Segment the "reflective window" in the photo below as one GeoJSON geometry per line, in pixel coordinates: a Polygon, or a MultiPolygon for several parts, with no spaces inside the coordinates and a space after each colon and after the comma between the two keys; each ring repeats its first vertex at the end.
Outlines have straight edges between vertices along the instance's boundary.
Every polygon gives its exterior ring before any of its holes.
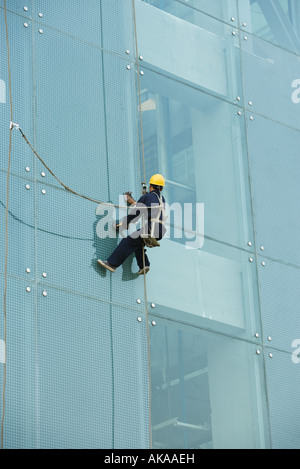
{"type": "MultiPolygon", "coordinates": [[[[147,70],[142,80],[142,111],[145,161],[147,174],[163,173],[168,181],[164,193],[169,204],[181,204],[182,211],[185,203],[203,203],[205,207],[205,235],[241,247],[247,246],[247,242],[253,239],[251,204],[249,197],[247,156],[245,149],[245,139],[244,120],[238,113],[237,107],[198,91],[177,81],[147,70]]],[[[168,221],[174,224],[172,214],[168,221]]],[[[177,218],[176,224],[182,226],[177,218]]]]}
{"type": "Polygon", "coordinates": [[[176,8],[179,4],[183,9],[193,16],[192,24],[184,19],[167,13],[140,0],[136,0],[137,31],[139,51],[143,58],[141,66],[146,66],[174,77],[179,80],[228,100],[236,102],[236,97],[241,95],[239,56],[239,40],[238,36],[229,25],[219,21],[212,17],[174,1],[176,8]]]}
{"type": "Polygon", "coordinates": [[[255,346],[220,335],[212,334],[160,319],[156,318],[157,325],[151,329],[152,425],[154,448],[210,449],[267,448],[269,443],[266,437],[266,402],[264,393],[260,394],[257,401],[253,396],[258,396],[256,390],[264,387],[263,360],[256,353],[255,346]]]}
{"type": "Polygon", "coordinates": [[[274,1],[256,0],[250,2],[250,13],[244,0],[238,0],[240,16],[243,20],[247,18],[243,27],[261,38],[276,44],[293,52],[300,53],[300,12],[298,0],[278,0],[274,1]]]}
{"type": "Polygon", "coordinates": [[[199,17],[199,13],[204,13],[208,15],[222,20],[226,22],[231,20],[232,17],[236,21],[236,0],[213,0],[215,1],[207,0],[141,0],[150,5],[165,11],[170,14],[195,24],[197,24],[197,18],[199,17]]]}

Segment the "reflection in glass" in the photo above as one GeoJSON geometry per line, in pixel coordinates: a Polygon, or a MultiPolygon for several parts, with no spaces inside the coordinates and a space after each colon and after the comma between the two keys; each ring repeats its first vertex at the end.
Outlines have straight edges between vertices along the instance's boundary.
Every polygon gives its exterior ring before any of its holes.
{"type": "Polygon", "coordinates": [[[237,108],[222,100],[217,99],[179,82],[147,70],[142,82],[142,105],[145,161],[147,174],[163,173],[166,178],[167,184],[164,193],[169,204],[178,203],[182,205],[186,203],[195,204],[196,202],[205,204],[205,235],[242,247],[246,246],[248,240],[252,238],[251,206],[249,196],[247,157],[245,150],[245,142],[243,120],[237,113],[237,108]]]}
{"type": "Polygon", "coordinates": [[[263,382],[263,375],[260,363],[254,347],[246,343],[213,334],[205,333],[201,331],[160,319],[156,327],[151,329],[152,393],[152,423],[154,448],[213,449],[228,448],[265,448],[269,443],[265,440],[266,410],[265,397],[263,393],[259,396],[256,392],[263,382]]]}

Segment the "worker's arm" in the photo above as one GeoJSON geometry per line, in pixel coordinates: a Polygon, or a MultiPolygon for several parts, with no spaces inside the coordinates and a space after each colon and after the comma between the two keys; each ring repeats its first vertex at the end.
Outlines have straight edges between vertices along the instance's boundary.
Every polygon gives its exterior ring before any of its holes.
{"type": "Polygon", "coordinates": [[[135,222],[136,223],[143,213],[147,216],[147,212],[149,204],[148,199],[148,194],[145,194],[141,196],[141,197],[137,202],[129,196],[132,199],[134,207],[132,207],[129,211],[128,215],[122,220],[123,226],[127,228],[131,222],[135,222]]]}
{"type": "Polygon", "coordinates": [[[125,192],[124,195],[125,201],[130,205],[135,205],[136,203],[136,201],[132,198],[131,193],[132,192],[125,192]]]}

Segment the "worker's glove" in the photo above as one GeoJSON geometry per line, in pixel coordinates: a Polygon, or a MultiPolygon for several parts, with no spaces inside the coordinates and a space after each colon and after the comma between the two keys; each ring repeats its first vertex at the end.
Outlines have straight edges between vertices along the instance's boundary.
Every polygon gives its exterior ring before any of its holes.
{"type": "Polygon", "coordinates": [[[132,198],[132,192],[128,191],[129,192],[125,192],[124,195],[125,200],[129,205],[133,205],[137,202],[132,198]]]}

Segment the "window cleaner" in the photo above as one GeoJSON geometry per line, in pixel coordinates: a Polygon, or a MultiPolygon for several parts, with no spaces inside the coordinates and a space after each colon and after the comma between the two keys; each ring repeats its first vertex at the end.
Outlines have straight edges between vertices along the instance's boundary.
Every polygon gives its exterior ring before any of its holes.
{"type": "Polygon", "coordinates": [[[165,180],[163,176],[159,174],[154,174],[149,181],[149,192],[147,193],[144,186],[143,195],[137,202],[132,198],[132,194],[128,192],[124,194],[127,203],[132,207],[129,212],[129,215],[115,225],[116,230],[127,229],[131,222],[137,222],[139,218],[143,217],[142,228],[136,231],[123,239],[107,261],[98,260],[98,264],[102,267],[114,273],[119,266],[134,252],[139,268],[138,275],[146,275],[150,269],[150,262],[146,253],[143,260],[143,255],[144,245],[151,248],[160,246],[158,241],[162,239],[166,232],[165,223],[165,200],[161,193],[165,185],[165,180]]]}

